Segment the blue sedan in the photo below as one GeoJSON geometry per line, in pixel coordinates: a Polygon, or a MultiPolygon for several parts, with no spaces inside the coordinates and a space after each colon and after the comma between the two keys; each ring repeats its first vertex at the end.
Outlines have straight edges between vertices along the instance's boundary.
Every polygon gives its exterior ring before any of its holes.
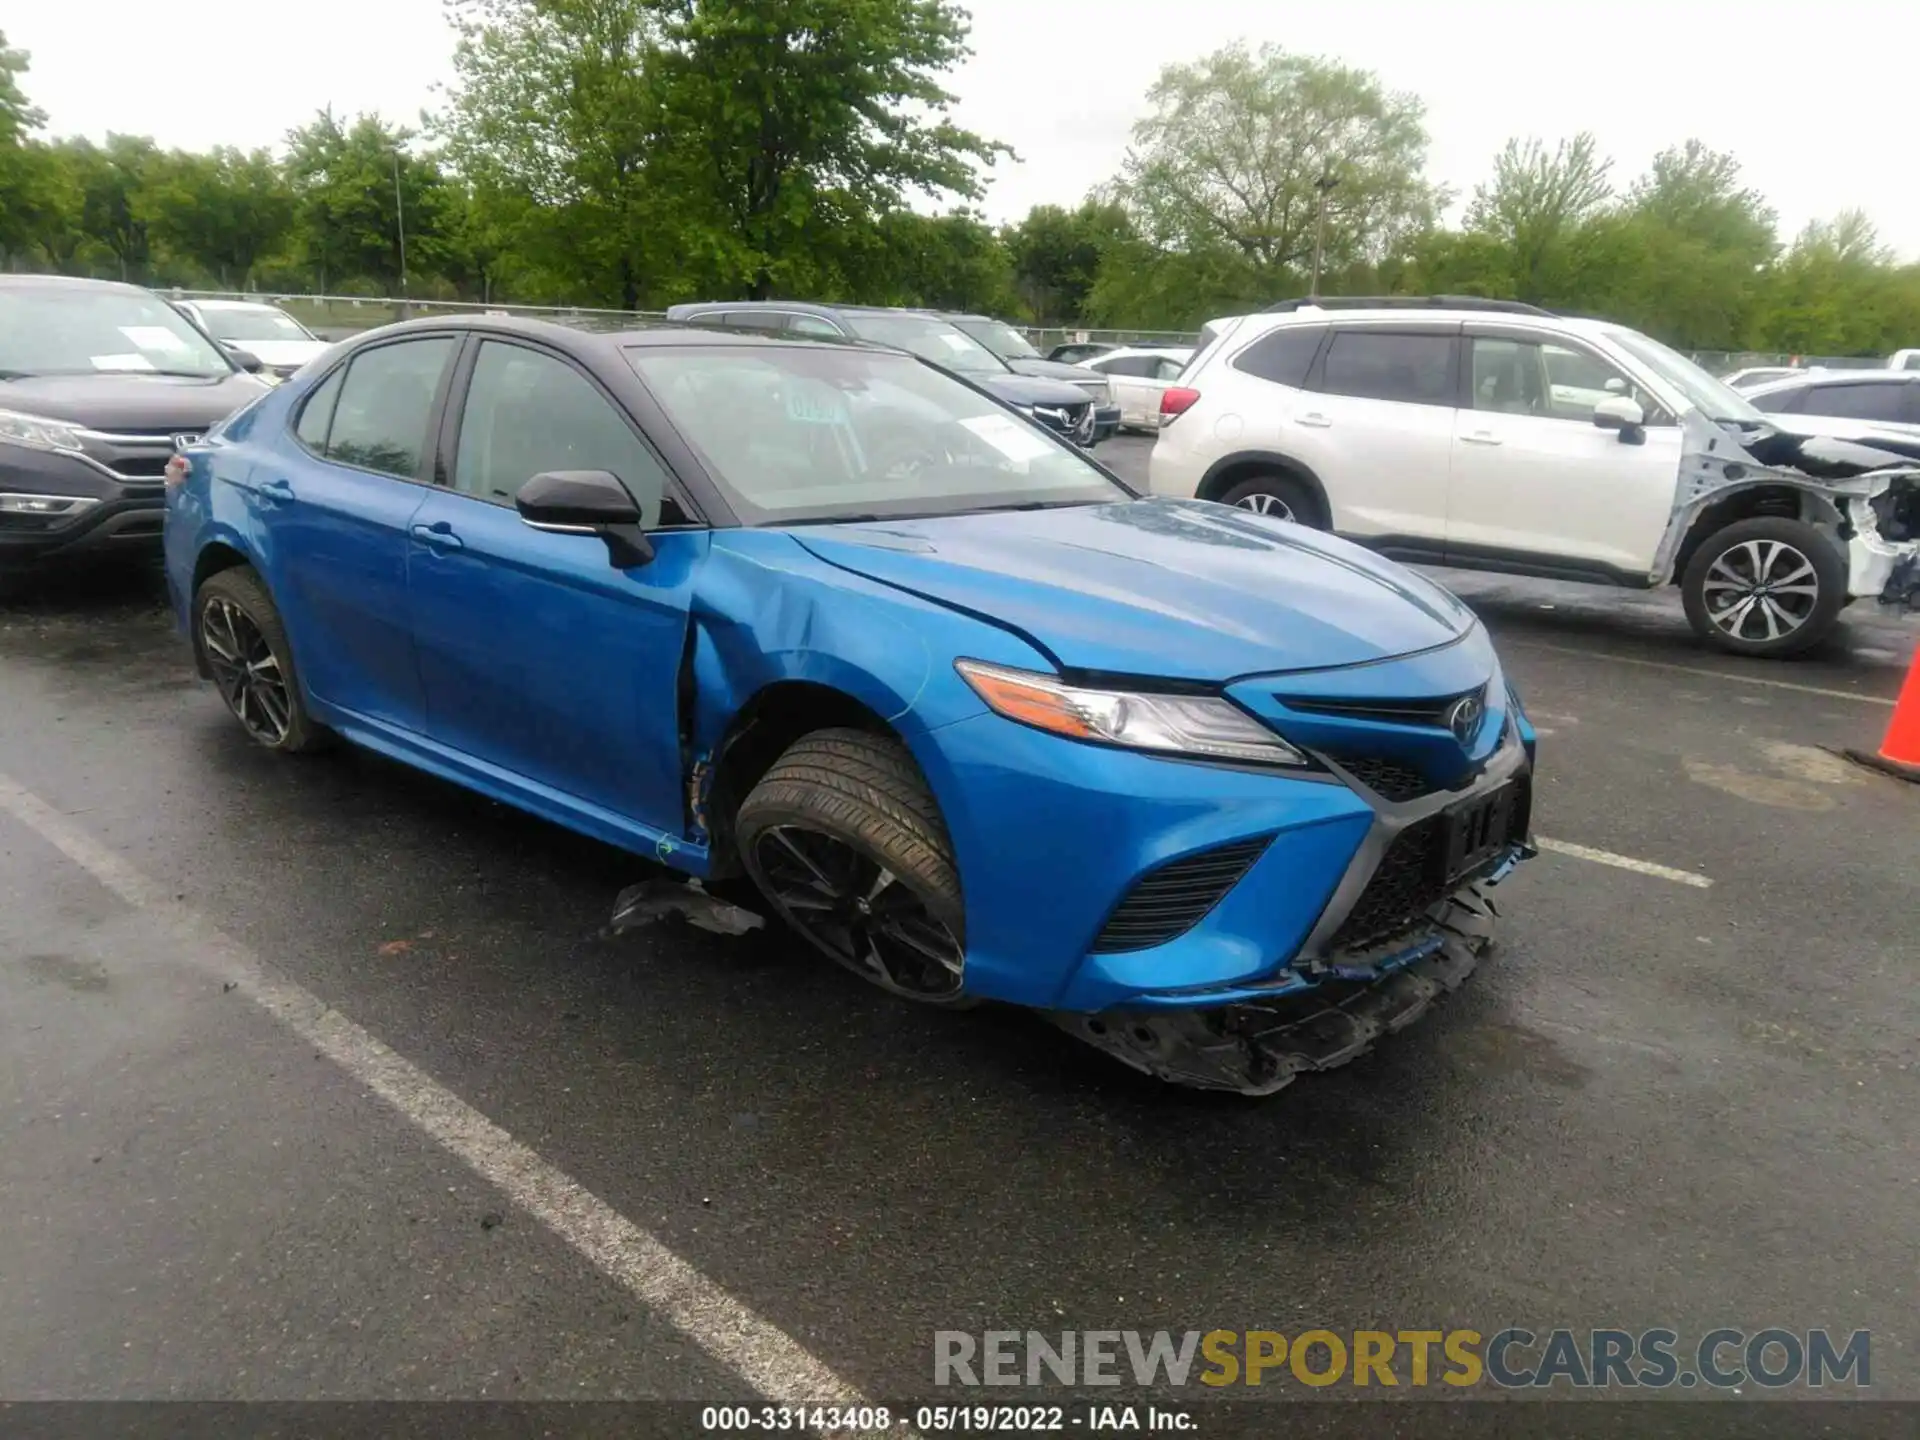
{"type": "Polygon", "coordinates": [[[894,349],[672,327],[609,334],[490,316],[397,324],[338,347],[218,426],[170,467],[165,535],[169,589],[202,671],[255,742],[288,753],[344,738],[709,883],[749,877],[770,909],[827,956],[899,997],[942,1006],[991,999],[1033,1008],[1129,1065],[1170,1081],[1261,1094],[1358,1054],[1471,972],[1492,934],[1486,889],[1528,855],[1534,734],[1475,616],[1442,588],[1337,538],[1214,503],[1143,499],[1080,451],[946,369],[894,349]]]}

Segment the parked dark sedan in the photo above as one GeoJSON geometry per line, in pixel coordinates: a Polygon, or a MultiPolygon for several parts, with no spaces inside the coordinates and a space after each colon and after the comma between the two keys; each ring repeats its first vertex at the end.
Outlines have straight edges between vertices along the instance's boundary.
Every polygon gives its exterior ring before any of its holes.
{"type": "Polygon", "coordinates": [[[1105,400],[1104,379],[1082,371],[1072,380],[1027,375],[949,321],[924,311],[786,301],[690,303],[672,306],[666,313],[670,321],[827,339],[854,339],[903,349],[957,373],[1084,448],[1110,436],[1117,428],[1117,407],[1110,423],[1100,409],[1105,400]],[[1101,380],[1098,393],[1080,382],[1089,379],[1101,380]]]}
{"type": "Polygon", "coordinates": [[[271,388],[248,374],[162,299],[136,286],[61,277],[0,275],[0,585],[39,568],[90,555],[159,554],[164,505],[163,472],[180,439],[196,439],[213,424],[271,388]]]}

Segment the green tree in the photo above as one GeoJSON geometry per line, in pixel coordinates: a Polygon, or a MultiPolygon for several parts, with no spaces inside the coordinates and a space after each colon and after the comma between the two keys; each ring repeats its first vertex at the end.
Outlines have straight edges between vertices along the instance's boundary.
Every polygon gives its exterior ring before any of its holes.
{"type": "Polygon", "coordinates": [[[456,79],[446,108],[430,122],[456,171],[471,185],[468,238],[484,231],[493,247],[510,249],[522,260],[531,282],[554,291],[632,309],[676,262],[691,259],[680,242],[681,225],[661,173],[669,138],[654,75],[661,26],[652,0],[451,0],[458,36],[454,60],[456,79]]]}
{"type": "Polygon", "coordinates": [[[1199,253],[1220,247],[1239,255],[1268,292],[1311,267],[1324,197],[1324,249],[1329,268],[1381,257],[1431,224],[1443,197],[1422,175],[1427,140],[1422,103],[1413,96],[1387,92],[1372,73],[1266,46],[1255,52],[1235,44],[1192,63],[1166,66],[1147,96],[1153,112],[1137,124],[1121,176],[1121,193],[1145,234],[1162,246],[1199,253]],[[1338,182],[1329,191],[1319,188],[1324,177],[1338,182]]]}
{"type": "Polygon", "coordinates": [[[978,168],[1008,150],[943,118],[952,99],[938,79],[967,55],[968,17],[949,0],[654,0],[663,27],[653,65],[672,138],[672,161],[697,188],[686,197],[704,249],[727,289],[761,299],[812,268],[804,247],[813,208],[823,193],[838,192],[840,210],[854,221],[898,208],[910,192],[977,199],[981,192],[978,168]]]}
{"type": "Polygon", "coordinates": [[[1017,290],[1037,321],[1048,325],[1082,320],[1106,250],[1119,243],[1136,239],[1136,231],[1125,207],[1112,199],[1089,198],[1075,211],[1052,205],[1035,206],[1020,223],[1006,227],[1001,235],[1012,263],[1017,290]]]}
{"type": "Polygon", "coordinates": [[[448,184],[436,160],[409,153],[413,130],[386,125],[377,115],[362,114],[345,126],[328,109],[308,125],[291,132],[286,167],[305,256],[320,289],[356,282],[371,283],[380,293],[397,294],[405,277],[434,274],[446,255],[443,224],[448,184]]]}
{"type": "Polygon", "coordinates": [[[29,67],[29,54],[8,46],[4,33],[0,31],[0,260],[33,251],[49,233],[63,229],[62,189],[54,160],[33,135],[44,124],[45,114],[29,103],[21,82],[29,67]]]}
{"type": "Polygon", "coordinates": [[[151,262],[147,188],[151,185],[158,152],[152,140],[144,137],[110,134],[103,149],[82,138],[61,142],[80,198],[82,225],[88,236],[110,252],[117,267],[117,277],[123,281],[145,278],[151,262]]]}
{"type": "Polygon", "coordinates": [[[1599,156],[1593,135],[1583,132],[1548,151],[1539,138],[1509,140],[1496,160],[1492,179],[1476,189],[1466,216],[1467,229],[1497,238],[1507,249],[1512,261],[1508,280],[1513,296],[1532,303],[1558,301],[1573,288],[1568,273],[1574,240],[1581,228],[1600,215],[1611,201],[1610,162],[1599,156]]]}
{"type": "Polygon", "coordinates": [[[289,235],[295,218],[295,197],[287,178],[268,152],[221,148],[204,155],[174,151],[147,164],[148,186],[136,211],[148,218],[155,240],[176,258],[189,262],[221,287],[251,288],[256,264],[276,251],[289,235]]]}

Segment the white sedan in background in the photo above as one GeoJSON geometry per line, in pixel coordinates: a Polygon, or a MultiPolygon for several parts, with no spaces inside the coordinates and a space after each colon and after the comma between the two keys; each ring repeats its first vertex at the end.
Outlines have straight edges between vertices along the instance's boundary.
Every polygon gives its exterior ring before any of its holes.
{"type": "Polygon", "coordinates": [[[1121,407],[1121,429],[1159,429],[1161,396],[1178,378],[1195,352],[1190,347],[1125,347],[1079,362],[1082,367],[1108,376],[1115,402],[1121,407]]]}
{"type": "Polygon", "coordinates": [[[315,336],[284,310],[263,302],[227,300],[178,300],[171,303],[222,344],[254,355],[274,377],[283,379],[292,375],[310,360],[330,348],[330,343],[315,336]]]}

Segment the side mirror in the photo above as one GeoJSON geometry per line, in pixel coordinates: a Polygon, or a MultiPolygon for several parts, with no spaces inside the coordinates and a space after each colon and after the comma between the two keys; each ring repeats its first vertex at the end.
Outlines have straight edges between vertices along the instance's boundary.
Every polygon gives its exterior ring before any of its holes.
{"type": "Polygon", "coordinates": [[[553,471],[532,476],[519,490],[514,501],[524,523],[535,529],[552,533],[599,536],[606,544],[611,562],[616,568],[629,569],[649,562],[656,552],[641,526],[641,509],[617,477],[608,471],[553,471]]]}
{"type": "Polygon", "coordinates": [[[223,347],[230,358],[246,373],[257,374],[264,369],[264,364],[257,356],[242,348],[223,342],[223,347]]]}
{"type": "Polygon", "coordinates": [[[1637,444],[1645,442],[1644,411],[1637,401],[1628,396],[1611,396],[1595,405],[1592,420],[1596,427],[1617,431],[1620,443],[1637,444]]]}

